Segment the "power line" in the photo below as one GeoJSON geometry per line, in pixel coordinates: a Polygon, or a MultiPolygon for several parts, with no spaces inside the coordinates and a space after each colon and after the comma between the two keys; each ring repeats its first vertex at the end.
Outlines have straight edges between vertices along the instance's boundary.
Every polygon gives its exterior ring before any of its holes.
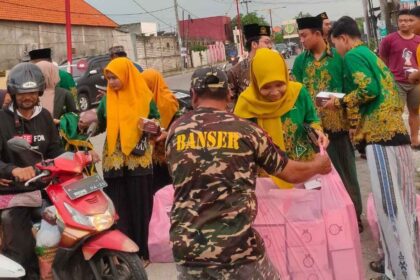
{"type": "Polygon", "coordinates": [[[159,18],[154,15],[148,11],[139,3],[138,2],[137,0],[132,0],[132,2],[133,2],[139,7],[146,13],[148,14],[160,22],[170,27],[175,28],[176,28],[176,27],[163,21],[159,18]]]}
{"type": "MultiPolygon", "coordinates": [[[[100,13],[102,12],[96,13],[89,13],[75,12],[71,12],[71,14],[77,15],[81,15],[102,16],[127,16],[142,15],[146,14],[155,13],[171,9],[174,7],[172,6],[160,9],[151,11],[139,13],[124,13],[110,14],[100,13]]],[[[59,13],[63,13],[66,11],[64,10],[58,10],[41,7],[39,7],[27,5],[0,0],[0,3],[3,3],[13,5],[20,7],[26,7],[26,8],[42,10],[47,11],[59,13]]]]}

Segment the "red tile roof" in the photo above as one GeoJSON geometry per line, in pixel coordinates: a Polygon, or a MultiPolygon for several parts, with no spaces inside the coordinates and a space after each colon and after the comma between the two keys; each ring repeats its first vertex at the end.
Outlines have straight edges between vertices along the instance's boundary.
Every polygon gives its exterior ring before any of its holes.
{"type": "MultiPolygon", "coordinates": [[[[34,22],[56,24],[65,24],[65,0],[0,0],[0,20],[34,22]]],[[[105,27],[111,27],[115,28],[119,25],[116,23],[83,0],[71,0],[71,21],[72,25],[98,26],[105,27]]]]}

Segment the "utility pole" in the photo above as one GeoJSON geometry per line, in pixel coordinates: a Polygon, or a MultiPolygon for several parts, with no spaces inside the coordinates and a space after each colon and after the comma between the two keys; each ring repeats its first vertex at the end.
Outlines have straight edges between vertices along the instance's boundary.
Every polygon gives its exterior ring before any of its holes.
{"type": "Polygon", "coordinates": [[[66,27],[66,31],[67,51],[68,71],[68,72],[72,73],[72,66],[71,68],[72,60],[72,36],[71,19],[70,4],[70,0],[65,0],[65,11],[66,27]]]}
{"type": "MultiPolygon", "coordinates": [[[[271,31],[272,31],[273,31],[273,27],[272,16],[272,9],[271,8],[269,9],[270,23],[271,31]]],[[[273,32],[270,32],[272,33],[273,33],[273,32]]]]}
{"type": "Polygon", "coordinates": [[[243,4],[247,5],[246,6],[247,15],[248,13],[249,15],[248,4],[251,3],[251,0],[244,0],[240,3],[243,4]]]}
{"type": "MultiPolygon", "coordinates": [[[[363,4],[364,17],[365,21],[365,25],[367,37],[368,45],[371,43],[371,26],[368,13],[368,5],[367,0],[362,0],[363,4]]],[[[374,32],[376,32],[375,30],[374,32]]]]}
{"type": "Polygon", "coordinates": [[[385,24],[386,30],[388,34],[390,33],[392,29],[390,13],[388,8],[388,1],[386,0],[380,0],[381,18],[381,19],[385,24]]]}
{"type": "Polygon", "coordinates": [[[241,20],[239,8],[239,0],[234,0],[236,1],[237,15],[237,28],[239,32],[239,36],[240,52],[241,57],[243,54],[243,40],[242,33],[241,20]]]}
{"type": "Polygon", "coordinates": [[[184,66],[183,68],[184,62],[184,57],[182,56],[183,52],[182,54],[183,47],[182,44],[181,31],[179,18],[178,11],[178,7],[177,0],[174,0],[174,4],[175,14],[177,25],[178,41],[180,52],[180,65],[183,70],[184,66]]]}

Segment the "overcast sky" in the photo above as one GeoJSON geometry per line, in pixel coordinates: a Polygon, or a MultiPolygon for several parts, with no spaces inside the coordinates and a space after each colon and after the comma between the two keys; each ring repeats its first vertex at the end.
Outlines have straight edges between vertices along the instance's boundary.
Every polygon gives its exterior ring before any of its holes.
{"type": "MultiPolygon", "coordinates": [[[[362,4],[362,0],[313,0],[309,1],[295,0],[282,1],[276,0],[247,0],[251,3],[248,4],[249,12],[255,11],[260,15],[265,17],[269,23],[269,14],[268,9],[272,9],[273,26],[279,25],[283,21],[291,19],[301,11],[305,13],[307,12],[315,15],[321,12],[326,11],[331,19],[335,20],[342,16],[347,15],[354,17],[363,16],[362,4]]],[[[175,23],[174,0],[84,0],[120,24],[138,22],[157,22],[160,30],[170,31],[175,29],[175,23]],[[145,13],[146,10],[157,18],[145,13]]],[[[182,9],[186,19],[190,13],[192,18],[226,15],[233,17],[236,15],[236,7],[235,0],[178,0],[179,10],[179,16],[182,20],[182,9]]],[[[246,13],[246,8],[245,4],[240,4],[240,13],[246,13]]]]}

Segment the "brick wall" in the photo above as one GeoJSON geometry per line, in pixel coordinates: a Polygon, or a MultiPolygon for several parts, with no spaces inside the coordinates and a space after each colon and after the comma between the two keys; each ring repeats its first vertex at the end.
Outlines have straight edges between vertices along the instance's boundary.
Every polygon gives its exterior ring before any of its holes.
{"type": "Polygon", "coordinates": [[[137,40],[136,44],[137,48],[137,55],[138,59],[137,62],[144,68],[153,68],[161,72],[167,72],[176,70],[180,68],[180,54],[177,39],[177,37],[173,36],[137,36],[137,40]]]}

